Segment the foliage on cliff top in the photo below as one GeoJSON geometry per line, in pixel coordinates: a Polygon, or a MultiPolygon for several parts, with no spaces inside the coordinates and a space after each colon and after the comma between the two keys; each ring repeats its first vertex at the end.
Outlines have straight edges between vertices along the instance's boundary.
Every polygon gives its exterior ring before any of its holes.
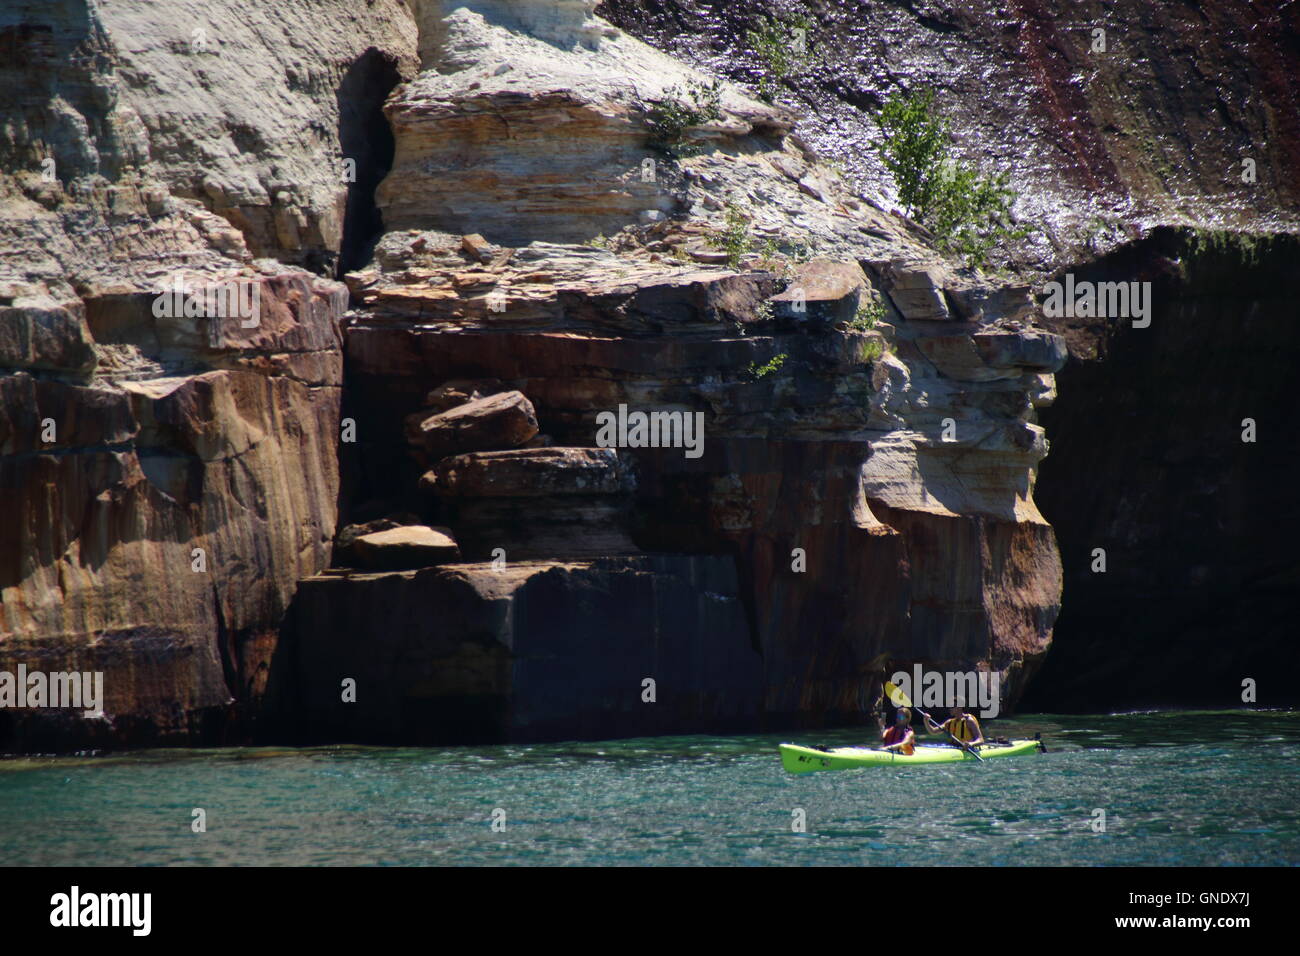
{"type": "Polygon", "coordinates": [[[934,92],[929,89],[893,95],[885,102],[877,118],[884,137],[876,147],[884,164],[894,178],[900,198],[908,213],[932,231],[943,251],[964,257],[971,267],[983,266],[991,249],[1002,243],[1028,234],[1028,228],[1011,225],[1011,208],[1017,193],[1007,185],[1011,175],[1006,171],[989,176],[953,157],[948,123],[933,112],[934,92]]]}

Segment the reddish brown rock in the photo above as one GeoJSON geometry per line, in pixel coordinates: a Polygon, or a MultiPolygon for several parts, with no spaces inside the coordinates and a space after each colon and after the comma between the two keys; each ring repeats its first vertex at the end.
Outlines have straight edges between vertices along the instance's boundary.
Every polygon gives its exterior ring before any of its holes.
{"type": "Polygon", "coordinates": [[[503,552],[513,558],[569,558],[593,555],[636,554],[641,550],[630,537],[631,494],[636,484],[613,448],[547,447],[467,454],[444,459],[421,479],[421,487],[437,496],[440,512],[455,529],[467,555],[479,561],[503,552]]]}
{"type": "Polygon", "coordinates": [[[446,382],[428,393],[425,399],[425,405],[434,413],[444,412],[471,401],[509,390],[497,379],[459,379],[446,382]]]}
{"type": "Polygon", "coordinates": [[[300,282],[269,281],[265,289],[266,327],[225,336],[213,323],[153,318],[148,294],[122,296],[90,307],[98,347],[118,356],[87,383],[0,372],[0,486],[13,489],[0,523],[0,670],[103,670],[106,718],[92,721],[67,712],[7,712],[0,746],[26,749],[195,742],[248,727],[264,687],[280,621],[300,579],[328,566],[338,490],[339,376],[337,285],[306,277],[300,282]],[[184,372],[163,375],[161,361],[176,356],[190,366],[184,372]],[[239,341],[245,333],[259,336],[261,349],[239,341]]]}
{"type": "Polygon", "coordinates": [[[515,448],[540,432],[532,403],[520,391],[511,391],[472,400],[427,418],[418,427],[424,449],[432,459],[474,451],[515,448]]]}
{"type": "Polygon", "coordinates": [[[87,374],[93,370],[97,362],[93,341],[83,315],[63,307],[0,307],[0,368],[64,371],[76,374],[87,374]]]}
{"type": "MultiPolygon", "coordinates": [[[[95,378],[85,383],[77,330],[64,326],[53,345],[6,344],[21,366],[37,355],[58,355],[51,368],[5,374],[0,486],[22,489],[0,524],[3,597],[0,660],[105,666],[114,727],[143,727],[159,741],[188,741],[230,703],[257,705],[271,668],[279,699],[318,733],[410,739],[430,728],[452,739],[695,730],[859,721],[869,681],[890,661],[996,669],[1014,682],[1042,658],[1060,598],[1060,569],[1051,532],[1032,501],[1034,472],[1047,447],[1033,409],[1049,399],[1053,342],[1037,339],[1013,294],[953,275],[908,229],[858,197],[788,133],[789,117],[726,86],[719,116],[687,132],[703,153],[644,172],[652,108],[699,74],[610,30],[581,2],[478,4],[469,12],[416,4],[424,73],[386,100],[396,155],[376,198],[394,231],[344,290],[250,255],[323,256],[335,249],[345,187],[319,162],[308,198],[261,163],[225,162],[201,183],[162,157],[163,172],[222,216],[155,184],[136,187],[134,163],[168,144],[125,109],[103,118],[94,68],[113,53],[94,30],[67,90],[102,141],[78,140],[68,154],[120,150],[72,172],[92,192],[124,163],[128,173],[93,205],[61,210],[63,184],[14,188],[15,216],[0,218],[0,239],[22,232],[23,270],[76,290],[99,358],[95,378]],[[339,500],[371,517],[409,509],[453,531],[465,558],[494,562],[382,574],[324,573],[339,500]],[[205,284],[236,276],[255,282],[267,305],[259,323],[153,321],[149,283],[179,262],[205,284]],[[771,323],[768,300],[787,285],[798,245],[832,257],[802,272],[842,326],[864,268],[892,310],[870,337],[825,323],[771,323]],[[676,448],[595,449],[596,414],[619,406],[702,415],[707,439],[697,459],[676,448]],[[743,256],[744,269],[692,261],[689,250],[738,225],[752,242],[787,246],[773,257],[743,256]],[[348,304],[348,457],[348,492],[338,495],[339,317],[348,304]],[[422,495],[402,423],[440,382],[450,386],[416,422],[434,495],[422,495]],[[338,711],[338,673],[358,673],[376,710],[338,711]],[[641,679],[658,672],[675,698],[661,722],[639,697],[641,679]],[[299,577],[284,653],[271,656],[299,577]],[[502,391],[491,395],[452,381],[499,379],[502,391]],[[555,244],[620,232],[601,248],[555,244]],[[543,426],[559,447],[531,449],[543,426]],[[75,240],[58,223],[87,222],[75,240]]],[[[333,102],[337,62],[307,58],[290,85],[333,102]]],[[[408,527],[382,530],[373,554],[433,544],[408,527]]],[[[19,169],[34,170],[42,153],[17,121],[19,169]]],[[[364,87],[383,85],[369,53],[351,77],[364,87]]],[[[224,119],[199,139],[230,138],[224,119]]],[[[334,118],[302,114],[306,131],[334,118]]]]}
{"type": "Polygon", "coordinates": [[[628,478],[622,467],[616,450],[607,448],[548,447],[467,454],[444,459],[422,479],[422,487],[437,494],[470,497],[525,497],[549,495],[598,495],[623,493],[629,490],[628,478]]]}
{"type": "MultiPolygon", "coordinates": [[[[665,296],[677,278],[671,265],[659,276],[638,276],[635,295],[561,289],[534,300],[533,328],[483,329],[468,302],[439,299],[447,327],[416,326],[383,309],[349,328],[348,343],[357,398],[376,422],[394,413],[415,382],[488,374],[526,390],[559,446],[551,463],[525,451],[458,456],[439,462],[423,480],[469,557],[555,558],[595,547],[619,548],[618,533],[640,551],[733,554],[738,563],[763,657],[762,709],[772,718],[792,723],[860,720],[862,690],[888,662],[924,661],[926,667],[999,670],[1009,703],[1047,648],[1060,597],[1060,563],[1049,527],[1032,504],[1032,470],[1047,450],[1040,428],[1024,418],[1033,403],[1050,400],[1050,371],[1060,356],[1058,339],[1001,316],[963,329],[951,322],[881,323],[871,337],[886,347],[873,362],[861,358],[865,334],[831,325],[791,327],[771,335],[739,334],[727,313],[662,308],[675,319],[648,336],[630,321],[632,303],[665,296]],[[597,435],[596,413],[621,405],[634,409],[696,409],[704,414],[704,455],[690,460],[678,449],[622,448],[637,477],[626,495],[574,495],[558,462],[612,451],[587,448],[597,435]],[[781,355],[779,368],[759,378],[746,370],[781,355]],[[575,314],[595,319],[585,329],[575,325],[575,314]],[[943,438],[948,418],[955,420],[953,440],[943,438]],[[797,550],[807,567],[793,569],[797,550]]],[[[695,280],[721,298],[721,286],[747,278],[722,272],[695,280]]],[[[972,291],[969,300],[991,303],[998,297],[972,291]]],[[[939,303],[945,288],[922,284],[939,303]]]]}

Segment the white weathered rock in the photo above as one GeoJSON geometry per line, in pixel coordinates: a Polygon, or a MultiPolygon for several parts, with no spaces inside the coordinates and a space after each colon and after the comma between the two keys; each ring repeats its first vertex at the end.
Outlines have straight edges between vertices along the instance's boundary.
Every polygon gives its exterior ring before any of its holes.
{"type": "Polygon", "coordinates": [[[0,33],[42,38],[13,48],[0,69],[0,85],[21,93],[0,110],[0,285],[8,278],[48,286],[59,300],[126,283],[144,288],[174,268],[226,268],[254,256],[273,256],[291,264],[327,260],[339,250],[346,194],[340,129],[351,89],[364,85],[368,49],[390,58],[399,74],[415,72],[415,23],[401,0],[377,0],[360,11],[348,0],[329,0],[304,6],[249,5],[232,0],[117,0],[95,4],[22,0],[0,9],[0,33]]]}
{"type": "Polygon", "coordinates": [[[417,525],[399,527],[358,536],[352,543],[353,553],[363,567],[376,570],[398,570],[432,566],[460,560],[460,552],[452,532],[446,528],[417,525]]]}
{"type": "MultiPolygon", "coordinates": [[[[393,171],[377,194],[389,229],[431,228],[482,233],[488,240],[514,246],[534,239],[576,241],[615,231],[649,213],[675,211],[680,201],[671,185],[657,174],[651,182],[643,174],[645,160],[665,168],[664,157],[647,147],[646,113],[652,103],[712,79],[591,16],[593,2],[469,2],[427,2],[420,6],[422,73],[398,92],[386,109],[398,142],[393,171]]],[[[726,84],[721,97],[722,116],[695,132],[711,140],[748,135],[757,128],[788,130],[792,118],[726,84]]]]}

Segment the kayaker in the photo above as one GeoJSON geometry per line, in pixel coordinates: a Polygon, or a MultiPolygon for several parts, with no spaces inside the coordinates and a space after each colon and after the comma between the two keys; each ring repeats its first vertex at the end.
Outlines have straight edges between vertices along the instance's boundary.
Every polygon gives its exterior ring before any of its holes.
{"type": "Polygon", "coordinates": [[[927,729],[931,734],[941,734],[946,737],[950,734],[958,740],[973,746],[982,744],[984,740],[980,726],[975,716],[966,712],[963,701],[957,700],[950,709],[950,718],[939,725],[926,714],[925,721],[927,729]]]}
{"type": "Polygon", "coordinates": [[[900,707],[896,712],[894,725],[883,731],[882,738],[884,743],[883,750],[895,751],[907,755],[914,754],[915,735],[911,725],[911,710],[905,707],[900,707]]]}

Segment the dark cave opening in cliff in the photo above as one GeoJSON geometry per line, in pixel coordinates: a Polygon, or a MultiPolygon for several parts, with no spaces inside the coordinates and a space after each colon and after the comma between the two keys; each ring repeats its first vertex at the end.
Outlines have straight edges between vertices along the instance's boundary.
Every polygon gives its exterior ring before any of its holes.
{"type": "Polygon", "coordinates": [[[1294,542],[1300,533],[1300,503],[1295,496],[1300,395],[1294,384],[1300,334],[1295,302],[1300,301],[1300,236],[1249,237],[1163,229],[1072,272],[1077,280],[1152,282],[1151,327],[1135,329],[1127,320],[1047,319],[1070,343],[1070,360],[1057,376],[1058,400],[1040,415],[1052,447],[1039,472],[1034,499],[1057,533],[1064,573],[1064,591],[1052,647],[1019,708],[1039,712],[1094,712],[1118,708],[1289,706],[1299,700],[1294,600],[1300,577],[1294,542]],[[1255,423],[1256,441],[1244,441],[1248,419],[1255,423]]]}
{"type": "Polygon", "coordinates": [[[382,231],[382,215],[375,201],[376,188],[392,167],[395,151],[394,136],[383,111],[384,101],[400,80],[397,62],[389,55],[371,47],[351,65],[342,79],[337,95],[340,143],[344,160],[354,164],[355,180],[349,184],[337,272],[338,277],[367,264],[382,231]]]}

